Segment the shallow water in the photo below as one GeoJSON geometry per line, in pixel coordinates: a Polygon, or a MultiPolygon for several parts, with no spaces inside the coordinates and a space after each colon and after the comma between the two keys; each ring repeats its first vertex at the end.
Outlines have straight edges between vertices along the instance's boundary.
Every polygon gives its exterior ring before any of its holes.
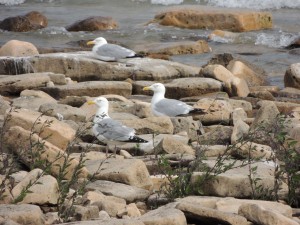
{"type": "Polygon", "coordinates": [[[283,78],[285,71],[290,64],[300,61],[299,55],[291,54],[289,50],[284,48],[288,45],[300,35],[300,0],[208,0],[113,0],[49,0],[45,1],[41,0],[28,0],[21,4],[22,0],[0,0],[0,4],[4,3],[9,5],[0,5],[0,21],[11,16],[21,15],[33,10],[43,13],[48,19],[48,27],[44,29],[32,32],[20,33],[0,31],[0,46],[10,39],[16,39],[30,42],[41,47],[70,47],[70,42],[72,41],[92,39],[99,36],[102,36],[111,41],[115,41],[126,45],[132,48],[138,44],[155,42],[207,39],[212,30],[188,29],[182,29],[171,27],[166,27],[155,24],[144,25],[149,21],[158,13],[170,7],[175,4],[186,5],[203,5],[203,7],[233,7],[238,8],[242,6],[248,8],[258,10],[263,9],[272,13],[273,19],[273,29],[260,31],[243,33],[237,38],[233,39],[214,39],[208,42],[213,52],[199,55],[183,55],[171,57],[174,60],[188,64],[202,66],[216,53],[231,53],[264,68],[268,73],[271,84],[283,87],[283,78]],[[115,30],[91,32],[67,32],[64,27],[78,20],[84,19],[90,16],[110,16],[119,23],[119,28],[115,30]]]}

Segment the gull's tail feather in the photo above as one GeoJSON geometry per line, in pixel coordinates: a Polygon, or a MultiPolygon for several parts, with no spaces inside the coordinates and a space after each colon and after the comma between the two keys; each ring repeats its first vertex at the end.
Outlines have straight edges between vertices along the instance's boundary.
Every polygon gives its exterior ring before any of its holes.
{"type": "Polygon", "coordinates": [[[207,112],[203,109],[199,108],[195,108],[190,111],[188,112],[191,114],[198,114],[202,115],[203,114],[207,114],[207,112]]]}
{"type": "Polygon", "coordinates": [[[125,58],[142,58],[146,57],[142,54],[136,54],[132,56],[128,56],[125,58]]]}
{"type": "Polygon", "coordinates": [[[129,137],[131,138],[127,141],[130,142],[143,143],[147,143],[148,141],[141,138],[137,136],[132,136],[134,137],[129,137]]]}

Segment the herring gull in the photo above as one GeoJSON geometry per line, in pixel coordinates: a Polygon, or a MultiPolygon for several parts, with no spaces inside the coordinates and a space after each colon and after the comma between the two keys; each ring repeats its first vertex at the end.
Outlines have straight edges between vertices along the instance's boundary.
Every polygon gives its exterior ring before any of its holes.
{"type": "Polygon", "coordinates": [[[95,57],[103,61],[117,61],[121,59],[137,57],[142,57],[142,56],[137,54],[132,50],[126,48],[115,44],[111,44],[107,43],[106,39],[102,37],[99,37],[95,39],[95,40],[87,42],[87,45],[94,45],[92,52],[93,52],[95,57]]]}
{"type": "Polygon", "coordinates": [[[114,144],[114,145],[126,142],[146,143],[149,142],[135,135],[135,130],[122,124],[122,123],[113,119],[109,117],[108,112],[109,104],[108,100],[104,97],[98,97],[92,101],[88,101],[88,104],[97,104],[98,109],[93,120],[93,125],[92,129],[94,134],[97,138],[100,141],[107,144],[114,144]]]}
{"type": "Polygon", "coordinates": [[[151,108],[154,115],[159,116],[167,116],[172,117],[184,115],[191,113],[205,114],[204,110],[199,108],[194,108],[191,106],[181,101],[175,99],[171,99],[165,98],[165,86],[161,83],[155,83],[150,86],[144,87],[143,89],[144,91],[148,90],[152,90],[154,93],[151,102],[151,108]]]}

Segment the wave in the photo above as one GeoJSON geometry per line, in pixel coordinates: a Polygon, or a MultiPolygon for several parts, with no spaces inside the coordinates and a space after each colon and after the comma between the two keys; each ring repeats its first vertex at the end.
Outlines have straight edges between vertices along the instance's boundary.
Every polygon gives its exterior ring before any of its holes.
{"type": "Polygon", "coordinates": [[[250,0],[252,1],[246,0],[206,0],[208,5],[221,7],[232,8],[240,8],[259,9],[271,9],[290,8],[295,8],[300,9],[300,0],[250,0]]]}
{"type": "Polygon", "coordinates": [[[292,43],[300,37],[300,35],[293,34],[284,32],[280,32],[280,34],[275,36],[274,35],[274,34],[261,33],[257,35],[255,43],[255,45],[263,45],[274,48],[280,48],[289,46],[292,43]]]}
{"type": "Polygon", "coordinates": [[[167,5],[180,4],[184,2],[184,0],[151,0],[151,4],[167,5]]]}
{"type": "Polygon", "coordinates": [[[17,5],[21,4],[25,2],[25,0],[0,0],[0,4],[2,4],[8,6],[17,5]]]}

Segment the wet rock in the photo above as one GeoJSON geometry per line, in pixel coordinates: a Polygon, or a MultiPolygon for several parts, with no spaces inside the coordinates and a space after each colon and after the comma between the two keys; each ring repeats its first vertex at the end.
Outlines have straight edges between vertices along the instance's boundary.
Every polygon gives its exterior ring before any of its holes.
{"type": "MultiPolygon", "coordinates": [[[[25,130],[21,127],[13,126],[5,133],[7,147],[12,151],[19,156],[21,160],[25,165],[29,166],[32,162],[31,158],[32,156],[31,154],[39,154],[40,158],[48,162],[48,163],[52,163],[50,166],[51,173],[56,176],[59,174],[59,170],[63,165],[65,161],[64,157],[57,158],[60,156],[64,156],[65,152],[48,142],[44,140],[44,145],[42,151],[36,143],[34,146],[31,145],[35,143],[41,142],[41,139],[35,134],[32,135],[30,131],[25,130]],[[26,151],[23,149],[31,149],[32,153],[30,151],[26,151]]],[[[66,170],[65,179],[71,179],[75,170],[78,165],[78,161],[74,159],[69,159],[69,166],[66,170]]],[[[79,173],[79,177],[87,177],[87,170],[83,167],[79,173]]]]}
{"type": "Polygon", "coordinates": [[[97,180],[93,182],[90,182],[86,187],[87,190],[92,191],[99,191],[104,194],[106,195],[118,197],[127,200],[125,201],[129,203],[131,202],[142,201],[146,199],[150,194],[150,192],[144,189],[124,184],[112,182],[112,181],[101,180],[97,180]]]}
{"type": "Polygon", "coordinates": [[[28,56],[39,55],[39,53],[36,47],[31,43],[22,41],[15,40],[11,40],[6,43],[0,48],[0,56],[12,56],[17,57],[28,56]]]}
{"type": "Polygon", "coordinates": [[[37,90],[25,90],[20,93],[20,97],[13,99],[13,104],[11,104],[15,107],[23,108],[35,111],[39,111],[38,110],[42,104],[51,103],[53,104],[57,103],[57,101],[45,92],[37,90]]]}
{"type": "Polygon", "coordinates": [[[154,43],[148,44],[142,46],[138,46],[134,49],[138,52],[144,52],[152,57],[154,55],[160,55],[161,58],[164,55],[173,56],[171,55],[188,54],[197,54],[211,52],[211,50],[208,44],[205,40],[201,40],[194,42],[190,41],[180,42],[158,43],[154,43]]]}
{"type": "Polygon", "coordinates": [[[220,37],[223,38],[233,40],[234,40],[240,36],[240,33],[233,32],[221,30],[213,30],[215,31],[211,31],[213,32],[209,34],[208,38],[209,40],[213,40],[217,38],[215,37],[220,38],[220,37]]]}
{"type": "Polygon", "coordinates": [[[32,89],[40,87],[45,87],[47,82],[51,81],[48,75],[47,77],[47,73],[34,73],[32,74],[25,74],[13,76],[11,76],[0,79],[0,94],[5,95],[15,95],[26,89],[32,89]]]}
{"type": "Polygon", "coordinates": [[[96,172],[95,177],[96,179],[107,180],[115,182],[118,182],[138,187],[140,188],[149,189],[152,185],[148,171],[143,161],[138,159],[125,159],[121,160],[119,159],[109,158],[105,159],[105,163],[102,164],[100,172],[98,169],[100,164],[103,160],[88,160],[85,164],[91,175],[96,172]]]}
{"type": "Polygon", "coordinates": [[[74,32],[81,31],[91,31],[106,30],[110,30],[118,27],[118,26],[117,22],[113,20],[114,19],[110,17],[94,16],[95,17],[90,17],[76,22],[66,27],[66,30],[71,31],[76,31],[74,32]]]}
{"type": "Polygon", "coordinates": [[[20,224],[21,224],[41,225],[45,224],[43,213],[41,210],[39,206],[27,204],[18,204],[20,205],[14,204],[0,204],[0,216],[4,217],[13,221],[20,224]]]}
{"type": "Polygon", "coordinates": [[[23,199],[21,199],[20,203],[37,204],[37,205],[52,204],[54,205],[57,204],[59,196],[58,189],[58,184],[55,178],[49,175],[43,175],[43,171],[40,169],[34,169],[27,174],[25,178],[12,189],[12,193],[14,197],[14,200],[18,199],[23,190],[25,189],[29,186],[28,192],[23,199]]]}
{"type": "Polygon", "coordinates": [[[205,110],[206,114],[197,116],[195,115],[192,117],[195,119],[200,119],[200,120],[204,125],[211,124],[223,123],[224,124],[229,124],[231,115],[233,109],[231,105],[228,101],[229,100],[223,100],[207,98],[203,98],[196,102],[194,105],[195,108],[201,108],[205,110]]]}
{"type": "Polygon", "coordinates": [[[283,224],[288,225],[297,225],[299,224],[295,221],[283,215],[278,213],[275,211],[266,209],[258,205],[254,204],[242,204],[239,209],[238,214],[245,217],[248,220],[252,222],[257,224],[274,225],[279,225],[283,224]]]}
{"type": "Polygon", "coordinates": [[[213,221],[217,224],[221,224],[240,225],[247,225],[249,224],[247,220],[247,219],[242,216],[231,213],[219,211],[215,209],[205,207],[191,203],[184,202],[180,202],[176,207],[178,209],[184,212],[184,213],[188,220],[189,219],[193,219],[191,220],[196,221],[199,223],[205,223],[213,221]]]}
{"type": "Polygon", "coordinates": [[[288,69],[286,71],[284,77],[284,83],[285,87],[291,87],[295,88],[300,89],[300,63],[296,63],[291,65],[290,65],[288,69]]]}
{"type": "Polygon", "coordinates": [[[35,11],[33,11],[23,15],[17,16],[15,17],[11,17],[7,18],[0,22],[0,29],[9,31],[20,32],[26,32],[28,31],[40,29],[46,27],[48,24],[48,20],[44,15],[39,12],[35,11]]]}
{"type": "Polygon", "coordinates": [[[45,87],[40,89],[47,93],[53,97],[58,99],[60,98],[64,98],[70,95],[77,96],[84,96],[97,97],[101,95],[110,94],[114,94],[121,95],[127,97],[131,95],[131,84],[127,82],[115,81],[88,81],[84,82],[81,82],[73,84],[50,87],[45,87]]]}
{"type": "Polygon", "coordinates": [[[242,32],[254,30],[258,30],[272,28],[272,15],[267,12],[263,12],[228,10],[223,11],[205,9],[202,7],[197,7],[193,6],[193,8],[181,7],[177,7],[156,15],[154,20],[150,22],[156,22],[162,25],[169,26],[176,26],[181,28],[198,29],[216,29],[227,30],[237,32],[242,32]]]}
{"type": "Polygon", "coordinates": [[[227,67],[231,72],[233,75],[241,79],[244,79],[247,83],[249,87],[251,86],[255,86],[264,85],[266,82],[266,76],[265,76],[257,71],[254,70],[248,66],[248,65],[241,61],[236,60],[232,60],[227,67]]]}
{"type": "Polygon", "coordinates": [[[10,119],[8,122],[8,127],[16,126],[20,126],[27,130],[39,131],[39,135],[43,138],[47,138],[46,140],[51,143],[64,150],[67,148],[68,144],[72,141],[75,136],[76,131],[67,124],[60,121],[52,117],[44,116],[37,112],[25,109],[18,109],[10,113],[10,119]],[[50,122],[51,122],[50,126],[44,126],[50,122]],[[38,119],[40,123],[36,122],[38,119]],[[43,130],[39,130],[42,128],[43,126],[43,130]]]}
{"type": "Polygon", "coordinates": [[[39,109],[39,112],[43,113],[45,115],[54,117],[58,118],[61,114],[63,120],[72,120],[76,122],[85,122],[86,120],[86,115],[84,111],[82,109],[74,107],[68,105],[53,103],[45,103],[47,104],[42,104],[39,109]]]}
{"type": "Polygon", "coordinates": [[[76,81],[99,80],[124,80],[131,77],[134,80],[165,80],[174,78],[198,76],[201,69],[201,67],[190,66],[180,63],[157,59],[143,58],[137,58],[127,59],[122,63],[117,63],[105,62],[92,58],[91,52],[74,52],[72,53],[62,53],[40,54],[37,58],[37,56],[23,58],[7,57],[0,57],[0,74],[15,74],[35,72],[44,72],[46,67],[48,72],[60,74],[65,74],[66,77],[70,77],[71,79],[76,81]]]}
{"type": "Polygon", "coordinates": [[[213,92],[221,91],[222,87],[222,83],[218,81],[210,78],[205,78],[199,77],[197,78],[181,78],[175,79],[170,82],[165,84],[166,90],[166,97],[176,99],[192,96],[197,96],[208,93],[213,92]]]}
{"type": "Polygon", "coordinates": [[[180,210],[174,208],[167,205],[168,206],[163,206],[156,209],[148,212],[141,216],[138,220],[143,222],[146,225],[170,225],[168,224],[177,225],[187,225],[187,222],[184,213],[180,210]]]}

